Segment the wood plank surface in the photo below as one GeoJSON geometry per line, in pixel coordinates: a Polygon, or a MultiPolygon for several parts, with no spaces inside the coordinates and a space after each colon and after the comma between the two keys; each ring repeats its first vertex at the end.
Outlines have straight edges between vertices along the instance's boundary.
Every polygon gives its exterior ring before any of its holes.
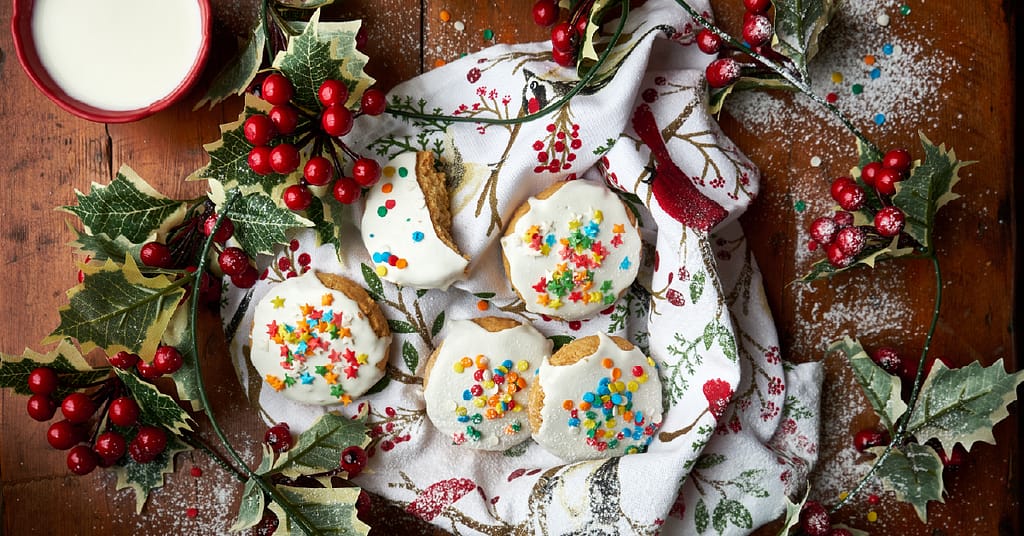
{"type": "MultiPolygon", "coordinates": [[[[956,365],[978,360],[987,365],[1003,357],[1008,370],[1021,367],[1014,345],[1015,221],[1014,56],[1014,5],[996,0],[970,2],[912,1],[913,15],[893,21],[892,31],[910,42],[927,41],[936,55],[960,66],[934,90],[919,114],[869,131],[882,147],[907,146],[919,157],[918,130],[957,149],[958,157],[979,162],[966,169],[957,191],[964,196],[941,213],[937,233],[945,282],[941,317],[933,348],[956,365]]],[[[750,244],[765,275],[766,292],[778,326],[784,357],[799,361],[824,360],[827,368],[821,458],[814,481],[821,492],[841,490],[856,473],[854,466],[869,463],[851,456],[853,433],[873,424],[864,403],[848,371],[837,357],[826,357],[821,342],[847,335],[862,336],[868,346],[888,345],[908,354],[919,353],[931,314],[934,279],[926,261],[900,261],[876,270],[799,288],[789,283],[808,267],[804,230],[811,219],[827,211],[828,181],[856,163],[850,137],[828,119],[812,115],[766,126],[726,113],[722,117],[723,128],[763,171],[761,195],[743,220],[750,244]],[[826,162],[820,168],[808,164],[815,155],[826,162]],[[793,209],[798,200],[810,207],[804,213],[793,209]]],[[[138,123],[107,126],[80,120],[59,109],[35,89],[19,67],[8,31],[0,36],[0,123],[7,127],[6,148],[0,162],[0,251],[5,251],[5,275],[0,284],[0,351],[13,354],[38,344],[58,323],[57,311],[78,273],[69,247],[68,216],[51,208],[74,203],[74,189],[87,190],[91,181],[106,183],[124,162],[166,194],[180,199],[202,194],[204,185],[180,180],[206,161],[201,145],[217,138],[217,125],[237,117],[238,101],[193,113],[199,90],[179,105],[138,123]]],[[[141,515],[135,515],[132,492],[115,492],[113,475],[99,471],[85,477],[69,476],[64,466],[65,454],[46,447],[45,426],[26,417],[24,397],[0,393],[0,534],[207,534],[227,531],[240,486],[201,454],[186,457],[141,515]],[[184,515],[189,506],[199,509],[194,519],[184,515]],[[191,476],[191,466],[201,467],[203,476],[191,476]]],[[[365,17],[368,33],[369,72],[385,88],[487,45],[546,39],[546,31],[532,25],[529,0],[495,3],[466,0],[369,0],[342,2],[329,13],[334,18],[365,17]]],[[[875,534],[1020,534],[1019,403],[1011,406],[1012,416],[994,430],[998,445],[976,444],[965,466],[947,475],[945,504],[929,504],[929,524],[920,524],[912,510],[884,494],[876,507],[863,496],[841,511],[837,519],[875,534]],[[877,522],[867,521],[867,511],[877,512],[877,522]]],[[[215,318],[206,315],[201,344],[219,422],[227,424],[229,437],[254,462],[264,426],[246,405],[227,360],[215,318]]],[[[232,46],[254,16],[253,1],[215,2],[217,50],[205,72],[204,84],[228,58],[232,46]]],[[[397,534],[417,525],[385,507],[376,510],[382,534],[397,534]]],[[[713,2],[719,20],[738,34],[743,6],[738,0],[713,2]]],[[[0,4],[0,20],[10,20],[11,3],[0,4]]]]}

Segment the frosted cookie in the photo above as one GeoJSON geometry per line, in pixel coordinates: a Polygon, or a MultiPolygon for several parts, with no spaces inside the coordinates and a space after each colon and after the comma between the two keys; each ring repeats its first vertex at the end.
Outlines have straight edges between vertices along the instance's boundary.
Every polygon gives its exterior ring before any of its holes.
{"type": "Polygon", "coordinates": [[[602,184],[584,180],[555,183],[517,209],[501,241],[504,264],[512,287],[524,299],[526,310],[566,320],[576,320],[590,317],[614,303],[636,278],[640,262],[641,241],[635,218],[619,198],[602,184]]]}
{"type": "Polygon", "coordinates": [[[380,180],[367,191],[361,226],[362,239],[370,255],[376,272],[381,278],[402,286],[445,289],[454,282],[464,278],[469,261],[461,254],[450,233],[451,221],[450,202],[444,174],[434,171],[432,153],[425,152],[399,154],[383,168],[380,180]]]}
{"type": "Polygon", "coordinates": [[[272,288],[255,307],[251,340],[250,359],[262,379],[277,391],[301,403],[322,405],[338,403],[348,404],[351,400],[363,394],[382,378],[386,367],[391,337],[386,318],[364,289],[352,281],[337,275],[310,272],[302,276],[288,279],[272,288]]]}
{"type": "Polygon", "coordinates": [[[536,367],[551,353],[552,343],[531,326],[509,319],[492,317],[454,321],[449,324],[449,333],[427,362],[424,374],[424,395],[427,414],[437,429],[451,437],[455,444],[482,450],[504,450],[529,438],[530,434],[526,407],[536,367]]]}
{"type": "Polygon", "coordinates": [[[626,340],[599,333],[575,341],[563,347],[541,365],[530,396],[529,417],[533,437],[538,444],[553,454],[568,462],[644,452],[661,425],[662,415],[661,383],[654,362],[626,340]]]}

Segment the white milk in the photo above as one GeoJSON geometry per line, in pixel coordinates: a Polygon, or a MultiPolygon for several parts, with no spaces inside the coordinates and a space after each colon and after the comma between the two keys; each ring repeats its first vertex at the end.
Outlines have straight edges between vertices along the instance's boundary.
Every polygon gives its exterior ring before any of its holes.
{"type": "Polygon", "coordinates": [[[181,83],[192,67],[199,52],[202,36],[202,21],[197,0],[35,0],[32,19],[32,34],[40,61],[51,77],[70,97],[103,110],[122,111],[143,108],[168,95],[181,83]]]}

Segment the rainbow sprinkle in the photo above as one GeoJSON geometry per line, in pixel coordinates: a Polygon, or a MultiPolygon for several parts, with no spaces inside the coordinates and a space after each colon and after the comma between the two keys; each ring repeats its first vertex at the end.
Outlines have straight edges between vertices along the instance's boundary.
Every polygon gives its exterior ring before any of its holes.
{"type": "MultiPolygon", "coordinates": [[[[459,375],[472,373],[472,384],[464,390],[454,409],[457,421],[466,425],[465,432],[454,434],[453,439],[454,444],[463,444],[466,440],[477,441],[483,439],[483,433],[475,426],[487,421],[503,419],[522,412],[525,406],[515,398],[517,394],[525,391],[528,385],[527,380],[520,374],[532,368],[526,359],[515,362],[507,358],[495,367],[490,367],[490,360],[480,353],[475,359],[465,356],[453,364],[453,371],[459,375]]],[[[509,436],[521,432],[523,425],[519,419],[512,419],[501,431],[509,436]]]]}

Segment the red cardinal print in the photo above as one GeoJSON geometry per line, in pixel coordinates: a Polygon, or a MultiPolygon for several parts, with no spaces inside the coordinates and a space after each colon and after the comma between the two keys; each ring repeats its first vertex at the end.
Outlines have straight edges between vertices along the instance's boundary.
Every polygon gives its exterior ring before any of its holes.
{"type": "Polygon", "coordinates": [[[690,178],[673,162],[648,104],[641,104],[635,111],[632,121],[633,128],[643,143],[649,147],[656,162],[651,185],[653,196],[663,210],[669,215],[686,226],[702,231],[708,231],[727,216],[726,210],[716,202],[702,194],[694,185],[690,178]]]}

